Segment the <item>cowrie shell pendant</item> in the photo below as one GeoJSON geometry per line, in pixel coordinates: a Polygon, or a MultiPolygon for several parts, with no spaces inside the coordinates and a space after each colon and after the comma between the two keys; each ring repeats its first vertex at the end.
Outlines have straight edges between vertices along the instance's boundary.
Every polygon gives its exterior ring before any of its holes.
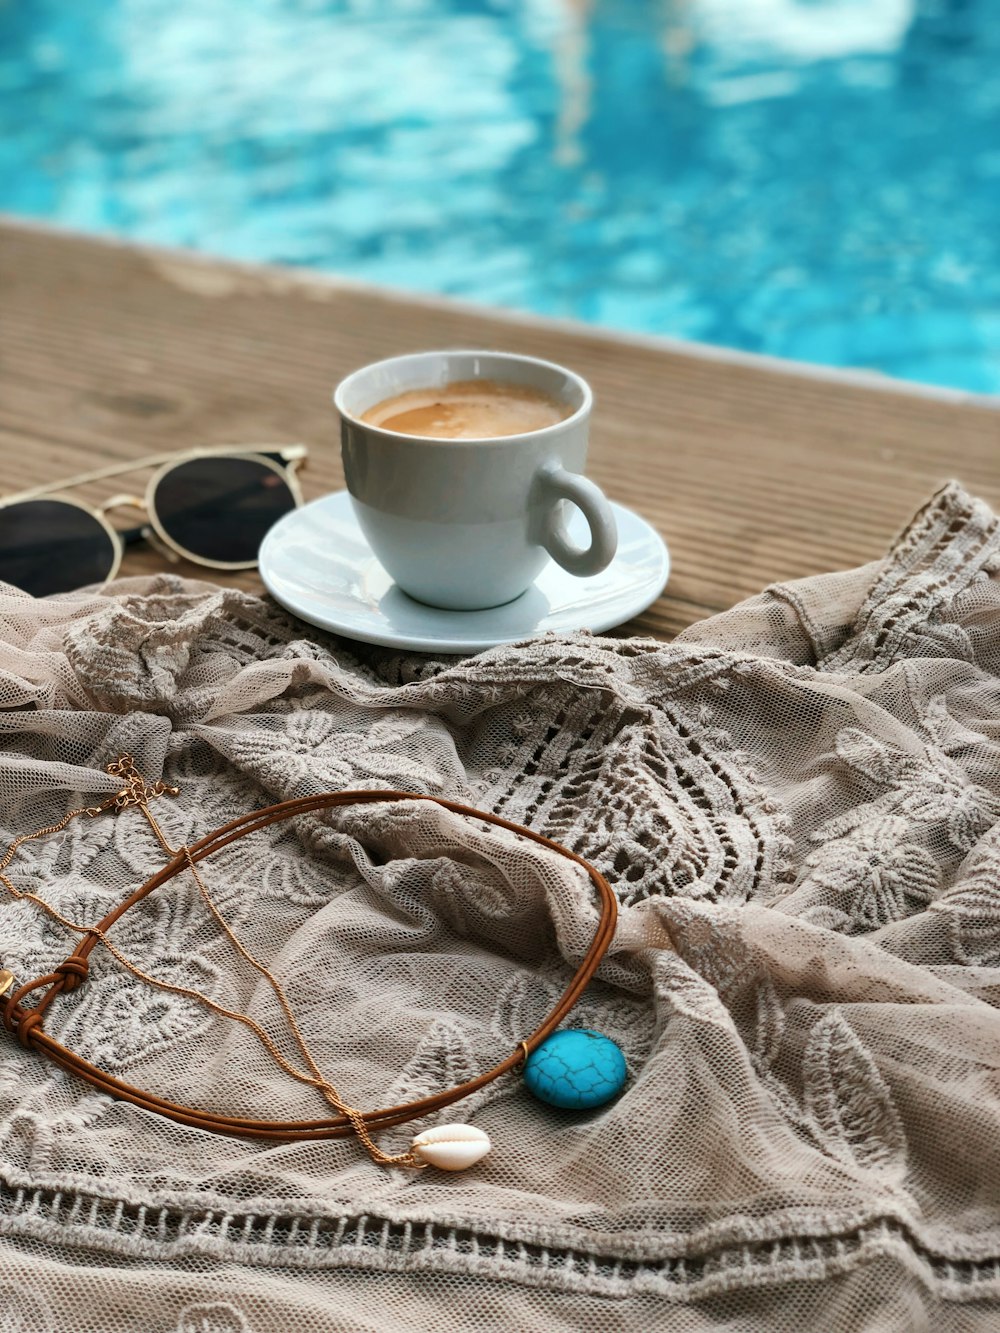
{"type": "Polygon", "coordinates": [[[491,1149],[491,1142],[486,1132],[467,1124],[448,1124],[436,1126],[422,1132],[413,1138],[411,1147],[415,1156],[424,1163],[448,1171],[459,1171],[473,1165],[484,1157],[491,1149]]]}

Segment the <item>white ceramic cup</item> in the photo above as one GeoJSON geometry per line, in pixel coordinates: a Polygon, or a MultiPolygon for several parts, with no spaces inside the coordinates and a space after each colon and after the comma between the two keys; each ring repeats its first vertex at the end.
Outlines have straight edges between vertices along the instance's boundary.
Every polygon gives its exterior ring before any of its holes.
{"type": "Polygon", "coordinates": [[[336,389],[333,400],[341,418],[343,468],[357,519],[375,555],[398,585],[412,597],[434,606],[467,611],[505,604],[526,591],[551,557],[573,575],[590,576],[606,568],[616,552],[617,534],[613,511],[600,489],[581,474],[586,458],[593,393],[583,378],[555,364],[530,357],[499,352],[459,350],[404,355],[369,365],[348,376],[336,389]],[[537,431],[482,440],[436,439],[406,435],[361,421],[362,414],[384,400],[406,391],[479,378],[520,384],[542,391],[573,408],[567,419],[537,431]],[[579,506],[590,527],[590,545],[578,547],[566,533],[566,502],[579,506]]]}

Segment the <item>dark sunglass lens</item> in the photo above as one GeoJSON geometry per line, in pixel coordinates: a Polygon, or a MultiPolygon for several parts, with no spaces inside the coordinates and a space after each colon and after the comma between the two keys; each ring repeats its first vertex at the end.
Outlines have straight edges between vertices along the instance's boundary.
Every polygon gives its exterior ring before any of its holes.
{"type": "Polygon", "coordinates": [[[106,580],[115,565],[116,551],[108,532],[92,514],[76,505],[50,499],[26,500],[0,509],[0,579],[36,596],[68,591],[106,580]]]}
{"type": "Polygon", "coordinates": [[[286,481],[277,471],[261,462],[237,458],[201,458],[180,464],[166,473],[156,486],[154,502],[156,516],[165,533],[181,548],[197,558],[228,563],[255,562],[263,536],[280,517],[295,508],[296,501],[286,481]]]}

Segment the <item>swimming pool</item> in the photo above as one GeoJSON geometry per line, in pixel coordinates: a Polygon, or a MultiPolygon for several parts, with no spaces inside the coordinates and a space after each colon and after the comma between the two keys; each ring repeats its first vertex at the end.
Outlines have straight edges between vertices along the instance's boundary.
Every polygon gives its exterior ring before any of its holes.
{"type": "Polygon", "coordinates": [[[229,255],[313,266],[372,281],[606,324],[987,392],[1000,392],[1000,9],[995,0],[225,0],[0,0],[0,208],[91,230],[229,255]]]}

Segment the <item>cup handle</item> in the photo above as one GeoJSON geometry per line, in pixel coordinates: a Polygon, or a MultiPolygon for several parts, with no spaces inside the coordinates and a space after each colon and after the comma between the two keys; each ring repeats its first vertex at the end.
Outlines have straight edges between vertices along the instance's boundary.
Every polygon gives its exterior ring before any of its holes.
{"type": "Polygon", "coordinates": [[[547,506],[541,517],[541,528],[539,543],[558,564],[575,576],[592,576],[604,570],[614,557],[617,546],[617,525],[609,502],[598,486],[582,475],[568,471],[555,463],[541,469],[538,475],[543,501],[547,506]],[[569,537],[561,503],[565,499],[581,509],[589,525],[591,539],[588,547],[579,547],[569,537]]]}

